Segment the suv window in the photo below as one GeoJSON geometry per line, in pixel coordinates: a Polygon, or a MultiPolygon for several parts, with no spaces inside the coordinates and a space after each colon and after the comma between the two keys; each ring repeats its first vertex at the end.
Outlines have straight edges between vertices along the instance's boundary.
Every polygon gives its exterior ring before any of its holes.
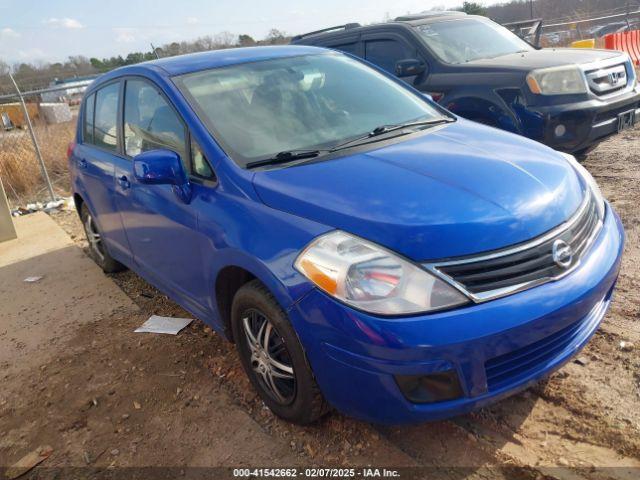
{"type": "Polygon", "coordinates": [[[394,74],[396,62],[409,58],[415,57],[415,52],[407,45],[399,41],[391,39],[385,39],[383,40],[370,40],[365,43],[365,58],[369,61],[382,68],[390,73],[394,74]]]}
{"type": "Polygon", "coordinates": [[[124,147],[126,155],[133,157],[145,151],[162,148],[172,150],[179,155],[186,169],[190,171],[186,145],[186,129],[180,118],[157,89],[146,81],[140,80],[128,80],[126,84],[124,115],[124,147]]]}
{"type": "Polygon", "coordinates": [[[95,98],[95,94],[91,94],[85,102],[84,123],[83,132],[83,139],[85,143],[94,143],[94,116],[95,98]]]}
{"type": "Polygon", "coordinates": [[[95,145],[113,151],[117,151],[117,117],[118,109],[120,84],[118,82],[107,85],[96,92],[95,109],[95,116],[93,142],[95,145]]]}
{"type": "Polygon", "coordinates": [[[358,53],[357,48],[357,42],[353,42],[349,43],[337,44],[331,45],[327,45],[327,48],[335,49],[338,50],[355,55],[359,54],[358,53]]]}

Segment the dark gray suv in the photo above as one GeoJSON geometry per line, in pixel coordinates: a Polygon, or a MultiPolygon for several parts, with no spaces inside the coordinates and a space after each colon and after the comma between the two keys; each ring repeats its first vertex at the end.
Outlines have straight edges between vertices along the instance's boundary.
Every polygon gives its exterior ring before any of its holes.
{"type": "Polygon", "coordinates": [[[435,14],[408,15],[387,23],[365,26],[349,24],[296,36],[291,43],[321,46],[340,50],[364,59],[380,68],[398,76],[417,89],[430,95],[449,110],[463,117],[526,136],[565,152],[584,154],[608,136],[633,126],[640,111],[640,93],[633,65],[627,53],[605,50],[567,49],[537,49],[501,26],[484,17],[467,15],[457,12],[439,12],[435,14]]]}

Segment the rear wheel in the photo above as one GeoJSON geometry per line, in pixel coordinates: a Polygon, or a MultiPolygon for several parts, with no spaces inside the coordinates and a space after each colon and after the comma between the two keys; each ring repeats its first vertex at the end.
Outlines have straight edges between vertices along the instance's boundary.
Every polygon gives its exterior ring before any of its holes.
{"type": "Polygon", "coordinates": [[[254,387],[264,402],[275,414],[284,419],[299,424],[307,424],[316,420],[329,410],[316,383],[312,372],[297,336],[286,316],[269,291],[259,281],[254,280],[240,288],[233,300],[232,313],[232,324],[233,334],[243,367],[254,387]]]}
{"type": "Polygon", "coordinates": [[[91,214],[85,204],[82,204],[80,213],[81,219],[89,245],[89,253],[91,258],[102,268],[105,273],[113,273],[125,269],[124,265],[112,258],[109,254],[104,243],[102,235],[97,226],[91,214]]]}

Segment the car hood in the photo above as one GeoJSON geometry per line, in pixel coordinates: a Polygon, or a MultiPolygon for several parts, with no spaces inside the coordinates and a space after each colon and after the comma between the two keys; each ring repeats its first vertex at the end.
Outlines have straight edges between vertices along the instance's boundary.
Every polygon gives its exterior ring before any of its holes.
{"type": "Polygon", "coordinates": [[[468,67],[482,67],[512,70],[517,69],[528,71],[541,68],[554,67],[566,65],[581,64],[587,64],[620,56],[620,52],[607,50],[556,48],[546,48],[543,49],[505,55],[493,58],[475,60],[463,64],[468,67]]]}
{"type": "Polygon", "coordinates": [[[459,256],[501,248],[531,239],[561,224],[577,210],[583,197],[583,186],[571,165],[556,152],[538,143],[485,126],[459,119],[456,123],[420,134],[404,141],[362,153],[286,168],[257,172],[253,180],[256,191],[265,205],[366,238],[418,261],[459,256]]]}

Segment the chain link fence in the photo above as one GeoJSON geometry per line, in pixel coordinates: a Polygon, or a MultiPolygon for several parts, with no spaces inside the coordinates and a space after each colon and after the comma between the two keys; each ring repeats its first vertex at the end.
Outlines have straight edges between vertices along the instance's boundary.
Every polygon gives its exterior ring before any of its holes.
{"type": "Polygon", "coordinates": [[[74,139],[79,105],[84,91],[92,80],[75,78],[57,82],[44,88],[40,85],[34,89],[25,80],[20,86],[9,74],[0,76],[0,175],[12,210],[36,202],[45,203],[70,194],[70,186],[67,159],[67,147],[74,139]]]}
{"type": "Polygon", "coordinates": [[[543,26],[543,32],[541,46],[548,47],[568,46],[573,42],[590,39],[594,39],[596,48],[604,48],[604,38],[606,34],[640,29],[640,1],[628,2],[626,7],[595,12],[577,13],[567,17],[555,19],[544,19],[543,26]]]}

